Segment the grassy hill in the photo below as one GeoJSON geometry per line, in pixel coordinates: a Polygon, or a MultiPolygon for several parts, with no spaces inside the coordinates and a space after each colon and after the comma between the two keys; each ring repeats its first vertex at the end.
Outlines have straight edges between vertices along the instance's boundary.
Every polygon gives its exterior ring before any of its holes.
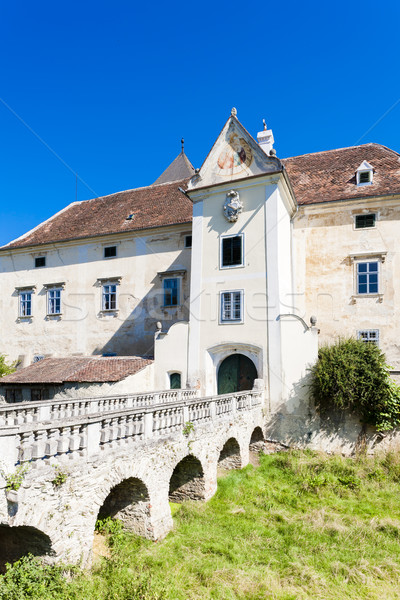
{"type": "Polygon", "coordinates": [[[400,599],[400,453],[393,452],[377,458],[346,459],[308,452],[290,451],[260,458],[260,466],[231,472],[219,480],[218,493],[206,504],[187,503],[176,509],[174,530],[161,542],[153,543],[121,531],[118,525],[113,526],[114,532],[109,535],[110,557],[103,559],[90,573],[72,572],[73,577],[66,577],[61,568],[43,568],[33,559],[24,559],[10,568],[0,580],[0,600],[22,600],[29,598],[40,600],[190,600],[207,599],[286,600],[321,599],[325,600],[400,599]]]}

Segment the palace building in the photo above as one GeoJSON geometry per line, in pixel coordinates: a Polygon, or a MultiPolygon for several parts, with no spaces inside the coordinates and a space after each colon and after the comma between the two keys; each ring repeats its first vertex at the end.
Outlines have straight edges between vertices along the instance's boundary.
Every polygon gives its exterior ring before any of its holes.
{"type": "Polygon", "coordinates": [[[72,204],[29,232],[0,249],[1,315],[0,351],[19,364],[17,372],[1,380],[5,401],[49,399],[61,394],[107,392],[160,390],[172,387],[197,388],[206,396],[261,387],[266,390],[271,411],[293,413],[306,393],[303,388],[308,366],[316,359],[318,344],[330,343],[339,336],[354,336],[381,346],[394,370],[400,372],[400,357],[396,328],[400,299],[400,258],[397,251],[400,214],[400,154],[379,144],[368,144],[281,159],[276,156],[272,131],[265,128],[254,139],[241,124],[234,108],[201,168],[195,170],[183,151],[152,185],[72,204]]]}

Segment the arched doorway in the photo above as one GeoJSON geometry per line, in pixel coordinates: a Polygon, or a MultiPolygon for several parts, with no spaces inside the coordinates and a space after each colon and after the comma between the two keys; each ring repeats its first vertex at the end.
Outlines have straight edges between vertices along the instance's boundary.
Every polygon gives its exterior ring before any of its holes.
{"type": "Polygon", "coordinates": [[[233,393],[238,391],[251,390],[257,377],[257,371],[255,366],[251,359],[242,354],[238,354],[237,353],[229,356],[222,361],[218,371],[218,394],[222,394],[233,393]]]}

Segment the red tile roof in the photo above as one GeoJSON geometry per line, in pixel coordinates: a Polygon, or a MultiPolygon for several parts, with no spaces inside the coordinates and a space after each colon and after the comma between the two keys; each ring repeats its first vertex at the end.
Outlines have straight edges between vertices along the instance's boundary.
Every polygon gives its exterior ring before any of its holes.
{"type": "Polygon", "coordinates": [[[30,365],[0,379],[0,385],[11,384],[61,384],[67,382],[85,382],[98,383],[119,381],[138,372],[154,361],[138,357],[79,357],[53,358],[49,357],[30,365]]]}
{"type": "Polygon", "coordinates": [[[192,203],[178,188],[186,189],[187,179],[167,184],[155,185],[116,193],[111,195],[71,204],[35,229],[9,244],[4,248],[16,248],[89,237],[117,233],[124,233],[144,229],[183,223],[190,223],[192,218],[192,203]],[[134,215],[130,219],[126,219],[130,215],[134,215]]]}
{"type": "MultiPolygon", "coordinates": [[[[2,248],[4,249],[25,247],[101,235],[133,231],[182,223],[190,223],[192,216],[192,203],[178,188],[186,189],[187,179],[120,192],[110,195],[72,204],[24,236],[2,248]],[[126,219],[130,215],[134,216],[130,219],[126,219]]],[[[349,199],[400,194],[400,158],[399,154],[382,145],[372,143],[363,145],[321,152],[293,157],[282,160],[291,181],[297,201],[301,205],[349,199]],[[373,184],[369,186],[356,187],[355,171],[364,160],[368,161],[374,168],[373,184]]]]}
{"type": "Polygon", "coordinates": [[[286,168],[295,193],[298,204],[304,204],[389,195],[394,194],[400,194],[400,155],[387,147],[373,143],[363,145],[292,157],[282,160],[286,168]],[[355,171],[364,160],[368,161],[374,169],[373,185],[358,187],[356,183],[355,171]]]}

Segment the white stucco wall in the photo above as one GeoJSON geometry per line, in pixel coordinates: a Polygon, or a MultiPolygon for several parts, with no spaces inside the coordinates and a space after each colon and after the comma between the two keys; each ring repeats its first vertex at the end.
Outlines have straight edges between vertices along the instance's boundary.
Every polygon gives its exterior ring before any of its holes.
{"type": "Polygon", "coordinates": [[[169,376],[172,373],[180,373],[182,389],[186,387],[187,379],[188,345],[188,330],[189,324],[186,322],[180,322],[171,326],[168,331],[157,336],[155,344],[155,360],[154,381],[155,389],[160,390],[165,389],[169,389],[170,385],[169,376]]]}
{"type": "Polygon", "coordinates": [[[184,249],[184,236],[191,231],[186,224],[133,234],[109,236],[75,242],[61,243],[26,249],[0,251],[0,273],[1,283],[0,310],[1,320],[0,353],[6,353],[11,361],[21,358],[24,365],[29,365],[35,355],[57,356],[101,354],[114,352],[118,355],[152,355],[156,321],[161,321],[166,329],[175,321],[188,319],[187,303],[189,292],[191,249],[184,249]],[[175,269],[185,270],[186,274],[182,279],[181,307],[163,308],[162,282],[156,273],[175,269]],[[122,277],[117,287],[118,311],[107,313],[101,311],[102,285],[99,279],[122,277]],[[46,317],[47,309],[45,284],[65,282],[65,288],[62,292],[62,316],[46,317]],[[32,300],[32,318],[18,319],[18,287],[36,286],[32,300]],[[103,259],[104,246],[117,245],[117,258],[103,259]],[[34,259],[38,256],[46,256],[46,268],[34,268],[34,259]]]}
{"type": "MultiPolygon", "coordinates": [[[[198,387],[207,395],[217,393],[217,374],[220,363],[230,354],[239,353],[249,357],[255,364],[259,376],[269,389],[275,405],[279,405],[285,395],[285,386],[283,372],[282,323],[278,318],[279,314],[293,312],[291,225],[290,219],[294,209],[281,175],[275,174],[258,179],[236,182],[190,193],[194,203],[193,246],[191,315],[189,339],[189,381],[191,386],[198,387]],[[220,268],[220,245],[222,236],[244,234],[244,265],[239,267],[220,268]],[[244,298],[243,323],[220,323],[220,292],[242,289],[244,298]],[[224,216],[222,209],[227,193],[232,189],[238,191],[244,209],[236,222],[229,222],[224,216]],[[195,260],[200,254],[202,260],[195,260]]],[[[299,373],[304,366],[304,355],[300,346],[296,359],[296,367],[299,373]]]]}
{"type": "Polygon", "coordinates": [[[299,313],[306,318],[311,314],[317,315],[321,344],[331,343],[339,337],[356,336],[358,330],[378,329],[380,333],[380,346],[387,356],[388,361],[397,371],[400,367],[400,351],[396,325],[400,302],[399,286],[400,276],[400,260],[398,252],[398,235],[400,216],[399,198],[380,198],[300,207],[294,222],[294,239],[296,260],[297,302],[299,313]],[[350,256],[358,253],[372,260],[379,260],[381,296],[361,297],[355,295],[355,263],[350,256]],[[371,213],[378,215],[374,228],[354,229],[354,215],[371,213]],[[387,254],[382,258],[378,255],[382,252],[387,254]]]}

